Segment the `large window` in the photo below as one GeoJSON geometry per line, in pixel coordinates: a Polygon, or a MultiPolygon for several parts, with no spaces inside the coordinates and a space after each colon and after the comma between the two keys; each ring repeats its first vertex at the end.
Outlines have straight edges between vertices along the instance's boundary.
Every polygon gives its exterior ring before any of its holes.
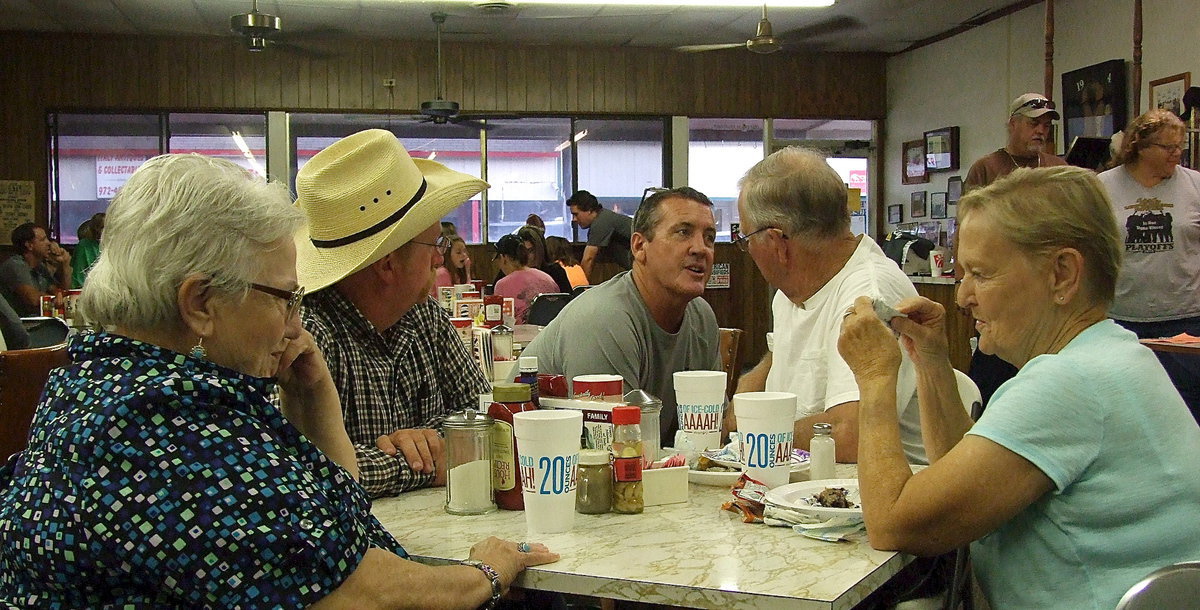
{"type": "Polygon", "coordinates": [[[95,213],[105,211],[113,198],[137,168],[150,158],[166,151],[174,153],[194,152],[226,159],[265,176],[265,146],[266,118],[264,114],[54,114],[50,116],[51,134],[51,184],[50,229],[63,244],[78,243],[77,228],[95,213]]]}
{"type": "Polygon", "coordinates": [[[571,188],[571,122],[569,118],[532,118],[488,120],[486,133],[487,157],[487,180],[491,186],[488,192],[488,241],[493,242],[503,235],[514,231],[524,225],[529,214],[537,214],[545,222],[547,234],[570,238],[570,214],[564,212],[564,202],[571,188]]]}
{"type": "MultiPolygon", "coordinates": [[[[607,208],[628,216],[634,215],[646,188],[666,186],[665,176],[667,171],[664,161],[664,119],[581,119],[575,121],[574,136],[578,157],[578,188],[592,193],[607,208]]],[[[586,229],[580,229],[580,239],[586,239],[586,229]]]]}
{"type": "Polygon", "coordinates": [[[824,154],[828,163],[839,175],[849,188],[860,189],[859,206],[851,213],[851,230],[855,235],[867,232],[870,205],[869,188],[869,155],[873,132],[872,121],[813,119],[777,119],[772,121],[773,130],[772,151],[788,145],[797,145],[815,149],[824,154]]]}
{"type": "Polygon", "coordinates": [[[198,114],[173,113],[168,116],[169,134],[168,150],[172,153],[186,153],[193,152],[229,160],[261,176],[266,176],[266,117],[262,114],[198,114]]]}
{"type": "Polygon", "coordinates": [[[161,151],[160,115],[78,114],[57,114],[50,117],[52,132],[51,195],[52,201],[49,228],[62,244],[78,243],[77,228],[94,214],[105,211],[112,197],[141,164],[161,151]]]}
{"type": "Polygon", "coordinates": [[[762,119],[690,119],[689,124],[688,165],[688,184],[706,195],[713,201],[719,239],[728,239],[730,235],[730,222],[739,222],[737,210],[738,182],[748,169],[764,158],[763,123],[762,119]]]}

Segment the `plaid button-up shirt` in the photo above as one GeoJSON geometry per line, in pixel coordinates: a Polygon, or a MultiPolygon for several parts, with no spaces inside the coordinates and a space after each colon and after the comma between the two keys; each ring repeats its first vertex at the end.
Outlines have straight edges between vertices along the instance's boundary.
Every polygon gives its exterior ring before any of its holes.
{"type": "Polygon", "coordinates": [[[431,298],[415,305],[400,321],[380,334],[349,300],[331,288],[306,297],[301,320],[324,354],[341,401],[346,428],[356,452],[362,485],[373,499],[429,485],[434,476],[413,471],[401,454],[389,456],[376,447],[376,439],[400,429],[439,428],[447,414],[478,404],[478,394],[491,392],[488,382],[451,325],[447,313],[431,298]]]}

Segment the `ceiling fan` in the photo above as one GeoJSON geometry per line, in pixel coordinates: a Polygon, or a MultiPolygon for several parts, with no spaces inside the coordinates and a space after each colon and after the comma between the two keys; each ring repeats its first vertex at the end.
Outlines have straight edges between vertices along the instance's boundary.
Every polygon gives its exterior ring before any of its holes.
{"type": "Polygon", "coordinates": [[[768,54],[776,52],[786,47],[812,46],[812,39],[841,31],[863,27],[862,22],[851,17],[837,16],[827,20],[792,30],[778,36],[774,35],[772,25],[767,16],[767,8],[764,3],[762,10],[762,17],[757,26],[755,36],[743,42],[677,46],[673,50],[690,53],[737,48],[743,47],[752,52],[760,54],[768,54]]]}
{"type": "Polygon", "coordinates": [[[441,41],[443,32],[443,28],[447,15],[441,12],[433,12],[431,17],[436,26],[436,48],[435,99],[422,102],[420,106],[421,122],[431,122],[439,125],[448,123],[472,127],[478,130],[486,128],[486,124],[477,119],[488,118],[515,118],[517,117],[485,116],[470,116],[460,114],[460,104],[443,98],[443,77],[441,41]]]}
{"type": "MultiPolygon", "coordinates": [[[[230,30],[241,36],[247,49],[252,52],[261,52],[271,47],[319,59],[330,57],[333,54],[287,42],[288,35],[283,32],[281,17],[261,12],[257,8],[257,0],[252,0],[251,12],[234,15],[230,18],[230,30]]],[[[307,37],[316,36],[329,33],[306,32],[299,34],[307,37]]]]}

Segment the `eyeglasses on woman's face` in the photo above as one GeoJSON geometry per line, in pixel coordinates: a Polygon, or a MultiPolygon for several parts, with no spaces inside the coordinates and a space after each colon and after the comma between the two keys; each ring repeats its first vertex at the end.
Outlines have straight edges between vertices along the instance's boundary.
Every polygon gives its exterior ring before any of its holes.
{"type": "Polygon", "coordinates": [[[305,294],[305,288],[301,286],[292,291],[288,291],[273,287],[255,283],[249,283],[250,288],[286,301],[287,305],[286,314],[286,319],[290,320],[298,312],[305,294]]]}

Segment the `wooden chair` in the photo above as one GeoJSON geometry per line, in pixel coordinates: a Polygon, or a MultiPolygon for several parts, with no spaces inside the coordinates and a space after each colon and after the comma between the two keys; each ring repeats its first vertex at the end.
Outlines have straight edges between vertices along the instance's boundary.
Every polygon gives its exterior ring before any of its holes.
{"type": "Polygon", "coordinates": [[[30,426],[34,412],[51,370],[69,363],[66,343],[53,346],[0,352],[0,461],[4,461],[12,454],[23,450],[27,445],[30,426]]]}
{"type": "Polygon", "coordinates": [[[719,328],[719,351],[722,362],[722,369],[727,373],[727,382],[726,397],[731,398],[736,387],[738,376],[740,375],[743,364],[743,356],[740,343],[744,330],[735,328],[719,328]]]}

